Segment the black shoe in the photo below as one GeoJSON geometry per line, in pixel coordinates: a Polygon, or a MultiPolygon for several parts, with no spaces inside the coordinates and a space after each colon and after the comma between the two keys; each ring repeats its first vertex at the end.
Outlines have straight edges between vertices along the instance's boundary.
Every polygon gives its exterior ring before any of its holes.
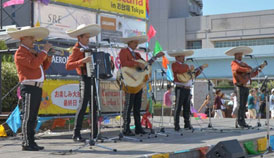
{"type": "Polygon", "coordinates": [[[135,130],[135,133],[136,135],[141,134],[146,134],[148,132],[146,132],[142,129],[138,130],[135,130]]]}
{"type": "Polygon", "coordinates": [[[240,127],[243,128],[251,128],[251,126],[247,124],[241,124],[243,125],[239,124],[240,127]]]}
{"type": "Polygon", "coordinates": [[[74,142],[85,142],[85,139],[80,136],[73,136],[72,138],[74,142]]]}
{"type": "Polygon", "coordinates": [[[260,122],[257,122],[257,127],[261,127],[262,126],[260,122]]]}
{"type": "Polygon", "coordinates": [[[135,134],[130,130],[125,130],[127,131],[123,131],[123,135],[126,136],[135,136],[135,134]]]}
{"type": "Polygon", "coordinates": [[[180,126],[175,126],[174,130],[176,131],[180,131],[180,126]]]}
{"type": "Polygon", "coordinates": [[[22,150],[25,151],[39,151],[39,148],[35,146],[31,145],[33,146],[22,146],[22,150]]]}
{"type": "Polygon", "coordinates": [[[33,146],[39,149],[39,150],[43,150],[45,148],[42,146],[38,146],[35,142],[33,146]]]}
{"type": "Polygon", "coordinates": [[[184,127],[184,129],[189,130],[193,129],[192,125],[190,124],[185,124],[184,127]]]}

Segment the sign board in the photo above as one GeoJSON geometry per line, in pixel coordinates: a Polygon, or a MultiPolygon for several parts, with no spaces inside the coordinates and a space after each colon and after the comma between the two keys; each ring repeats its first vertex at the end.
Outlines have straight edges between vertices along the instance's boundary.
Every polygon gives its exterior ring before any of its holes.
{"type": "MultiPolygon", "coordinates": [[[[50,31],[49,37],[52,38],[56,38],[73,39],[65,33],[68,30],[73,30],[77,28],[80,24],[96,24],[96,13],[89,11],[81,9],[52,4],[44,5],[38,2],[34,2],[34,22],[35,26],[40,26],[48,28],[50,31]]],[[[92,39],[95,40],[95,37],[92,39]]]]}
{"type": "MultiPolygon", "coordinates": [[[[99,18],[99,25],[100,23],[102,29],[101,32],[101,37],[99,37],[99,40],[102,41],[108,40],[111,42],[116,44],[116,43],[120,44],[120,38],[124,37],[128,37],[130,35],[142,35],[146,34],[146,22],[141,20],[136,19],[124,18],[124,17],[107,14],[100,14],[98,20],[99,18]]],[[[139,47],[146,47],[146,43],[144,44],[139,45],[139,47]]]]}
{"type": "MultiPolygon", "coordinates": [[[[75,114],[80,102],[79,81],[73,80],[46,80],[44,83],[42,96],[42,100],[40,105],[39,114],[46,115],[54,115],[71,114],[75,114]]],[[[118,113],[120,110],[120,98],[119,87],[116,81],[105,81],[100,83],[100,96],[101,108],[103,113],[118,113]]],[[[146,106],[147,106],[146,101],[147,103],[146,96],[146,91],[143,91],[142,104],[142,110],[145,110],[146,106]]],[[[125,98],[123,92],[122,97],[122,102],[124,105],[125,98]]],[[[87,110],[88,113],[88,107],[87,110]]]]}
{"type": "Polygon", "coordinates": [[[55,0],[56,2],[60,2],[66,4],[84,7],[87,8],[104,10],[105,11],[123,14],[125,15],[132,16],[145,19],[146,17],[146,0],[55,0]]]}

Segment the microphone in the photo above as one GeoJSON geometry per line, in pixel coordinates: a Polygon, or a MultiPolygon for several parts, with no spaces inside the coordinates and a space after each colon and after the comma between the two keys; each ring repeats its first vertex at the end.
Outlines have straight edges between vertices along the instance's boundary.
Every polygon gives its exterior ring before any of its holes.
{"type": "Polygon", "coordinates": [[[193,63],[193,58],[187,58],[186,61],[187,61],[191,60],[193,63]]]}
{"type": "Polygon", "coordinates": [[[80,51],[83,52],[93,52],[95,50],[88,48],[89,49],[81,48],[80,48],[80,51]]]}
{"type": "Polygon", "coordinates": [[[245,57],[248,57],[253,58],[253,55],[245,55],[245,57]]]}

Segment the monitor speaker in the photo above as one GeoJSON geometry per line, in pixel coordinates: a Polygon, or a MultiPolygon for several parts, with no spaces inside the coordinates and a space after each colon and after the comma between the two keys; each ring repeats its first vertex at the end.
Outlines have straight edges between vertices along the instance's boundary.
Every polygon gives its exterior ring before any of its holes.
{"type": "Polygon", "coordinates": [[[206,158],[246,158],[246,155],[244,151],[237,140],[235,139],[236,140],[222,141],[217,144],[206,154],[206,158]]]}

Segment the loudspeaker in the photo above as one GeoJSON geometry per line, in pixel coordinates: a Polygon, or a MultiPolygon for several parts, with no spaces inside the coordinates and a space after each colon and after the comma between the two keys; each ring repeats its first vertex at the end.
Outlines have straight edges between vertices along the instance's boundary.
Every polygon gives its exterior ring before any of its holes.
{"type": "Polygon", "coordinates": [[[206,154],[206,158],[246,158],[246,155],[239,143],[235,138],[234,140],[224,141],[222,141],[217,144],[206,154]]]}

